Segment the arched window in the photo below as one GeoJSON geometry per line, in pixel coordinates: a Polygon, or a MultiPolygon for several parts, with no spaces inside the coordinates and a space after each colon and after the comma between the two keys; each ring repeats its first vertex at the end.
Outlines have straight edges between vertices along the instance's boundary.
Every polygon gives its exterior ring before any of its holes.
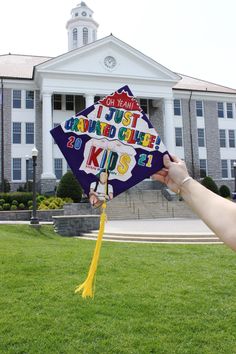
{"type": "Polygon", "coordinates": [[[88,44],[88,28],[84,27],[83,30],[83,45],[88,44]]]}
{"type": "Polygon", "coordinates": [[[72,34],[73,32],[73,47],[76,48],[77,46],[77,41],[78,33],[77,28],[74,28],[72,34]]]}

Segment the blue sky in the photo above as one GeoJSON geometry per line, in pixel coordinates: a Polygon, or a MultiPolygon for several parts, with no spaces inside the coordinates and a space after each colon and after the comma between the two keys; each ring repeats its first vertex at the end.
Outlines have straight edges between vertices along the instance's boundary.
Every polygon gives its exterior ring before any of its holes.
{"type": "MultiPolygon", "coordinates": [[[[111,33],[173,71],[195,77],[207,80],[230,87],[236,88],[236,47],[235,43],[236,33],[235,19],[236,9],[236,0],[147,0],[143,1],[131,0],[85,0],[86,4],[94,11],[94,19],[99,23],[98,38],[106,36],[111,33]]],[[[28,54],[48,56],[57,56],[67,51],[67,33],[65,27],[67,21],[70,17],[70,11],[80,1],[64,0],[42,0],[38,1],[32,0],[9,0],[0,2],[1,19],[0,24],[0,54],[9,53],[28,54]]]]}

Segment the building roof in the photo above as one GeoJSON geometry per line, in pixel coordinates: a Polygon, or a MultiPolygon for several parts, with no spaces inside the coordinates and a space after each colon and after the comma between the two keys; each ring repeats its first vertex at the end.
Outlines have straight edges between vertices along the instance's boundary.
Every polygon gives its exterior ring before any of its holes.
{"type": "Polygon", "coordinates": [[[27,79],[32,79],[33,75],[34,66],[35,66],[52,58],[48,57],[39,56],[21,55],[8,53],[10,54],[0,55],[0,77],[8,78],[27,79]]]}
{"type": "MultiPolygon", "coordinates": [[[[35,56],[14,54],[8,53],[10,54],[0,55],[0,77],[6,78],[23,79],[32,79],[33,75],[34,67],[42,63],[52,59],[52,57],[40,56],[35,56]]],[[[178,74],[182,79],[172,88],[175,90],[183,90],[205,92],[211,92],[231,94],[236,94],[236,89],[230,88],[206,81],[188,76],[182,74],[178,74]]]]}
{"type": "Polygon", "coordinates": [[[197,91],[204,92],[212,92],[221,93],[236,94],[236,89],[234,89],[223,86],[213,83],[199,79],[188,76],[181,74],[177,74],[182,78],[172,89],[179,90],[197,91]]]}

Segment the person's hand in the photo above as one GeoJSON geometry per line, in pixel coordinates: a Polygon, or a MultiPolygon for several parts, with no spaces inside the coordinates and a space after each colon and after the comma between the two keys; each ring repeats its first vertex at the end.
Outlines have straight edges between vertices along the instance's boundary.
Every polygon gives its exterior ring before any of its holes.
{"type": "Polygon", "coordinates": [[[189,175],[185,164],[184,161],[175,156],[171,156],[173,161],[172,162],[169,157],[166,153],[163,158],[164,168],[156,173],[151,178],[167,185],[167,187],[176,193],[179,193],[180,189],[181,186],[185,178],[187,178],[189,175]]]}

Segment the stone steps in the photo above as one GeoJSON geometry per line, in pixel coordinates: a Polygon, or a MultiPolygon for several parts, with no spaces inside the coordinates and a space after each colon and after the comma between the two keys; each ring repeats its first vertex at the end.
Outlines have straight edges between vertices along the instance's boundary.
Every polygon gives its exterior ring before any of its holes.
{"type": "Polygon", "coordinates": [[[194,213],[187,206],[184,201],[175,200],[171,201],[167,201],[163,196],[160,190],[140,190],[136,189],[131,192],[127,192],[115,198],[107,204],[107,211],[108,219],[111,220],[147,219],[158,218],[173,218],[177,217],[194,218],[196,217],[194,213]]]}
{"type": "MultiPolygon", "coordinates": [[[[134,233],[117,232],[107,233],[105,232],[103,239],[105,241],[124,242],[147,243],[154,243],[187,244],[222,244],[218,237],[211,233],[204,232],[176,233],[170,233],[166,232],[158,233],[138,233],[134,234],[134,233]]],[[[84,233],[79,237],[90,240],[96,240],[97,238],[98,231],[94,231],[90,233],[84,233]]]]}

